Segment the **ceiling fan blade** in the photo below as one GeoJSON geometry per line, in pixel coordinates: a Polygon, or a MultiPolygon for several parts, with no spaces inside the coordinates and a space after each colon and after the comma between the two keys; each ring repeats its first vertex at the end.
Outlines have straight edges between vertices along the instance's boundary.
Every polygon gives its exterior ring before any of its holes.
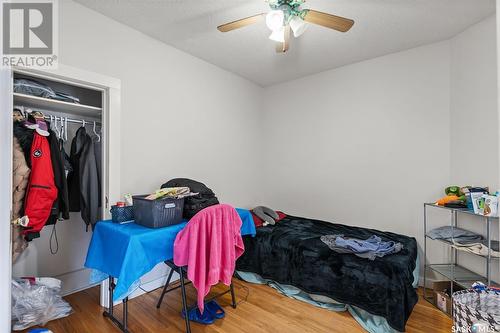
{"type": "Polygon", "coordinates": [[[217,29],[222,32],[226,32],[241,28],[258,22],[259,21],[263,18],[265,14],[262,13],[257,15],[252,16],[242,19],[218,26],[217,29]]]}
{"type": "Polygon", "coordinates": [[[289,25],[286,25],[284,28],[284,42],[282,43],[277,43],[276,48],[276,52],[279,53],[284,53],[288,51],[290,44],[290,40],[291,30],[289,25]]]}
{"type": "Polygon", "coordinates": [[[354,22],[353,20],[338,16],[317,11],[313,10],[306,10],[307,12],[304,17],[304,20],[308,22],[343,32],[346,32],[353,26],[354,22]]]}

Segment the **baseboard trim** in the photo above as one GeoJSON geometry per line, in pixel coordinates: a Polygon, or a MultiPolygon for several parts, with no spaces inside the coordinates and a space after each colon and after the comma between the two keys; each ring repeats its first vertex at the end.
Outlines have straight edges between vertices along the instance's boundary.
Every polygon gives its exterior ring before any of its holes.
{"type": "MultiPolygon", "coordinates": [[[[444,280],[442,279],[435,279],[437,278],[427,276],[426,279],[426,288],[428,288],[432,289],[432,286],[433,282],[440,281],[444,280]]],[[[423,275],[420,275],[419,277],[419,281],[418,286],[420,287],[424,287],[424,279],[423,275]]]]}
{"type": "Polygon", "coordinates": [[[93,287],[100,284],[96,283],[93,284],[89,283],[90,270],[86,268],[82,268],[56,275],[53,277],[62,281],[61,296],[65,296],[79,292],[93,287]]]}
{"type": "MultiPolygon", "coordinates": [[[[131,299],[153,291],[159,288],[161,288],[165,285],[167,278],[167,274],[164,275],[151,281],[142,282],[138,289],[135,291],[130,295],[129,294],[129,299],[131,299]]],[[[176,281],[180,278],[178,274],[174,272],[173,277],[172,275],[171,283],[176,281]]]]}
{"type": "MultiPolygon", "coordinates": [[[[164,286],[166,282],[168,275],[168,271],[167,273],[155,279],[148,281],[142,282],[137,289],[128,296],[129,300],[140,296],[153,291],[164,286]]],[[[101,290],[101,306],[108,307],[108,303],[107,280],[101,283],[101,288],[105,288],[104,294],[101,290]]],[[[176,281],[179,280],[179,276],[175,271],[172,277],[171,282],[172,283],[176,281]]],[[[114,306],[122,303],[122,300],[114,302],[114,306]]]]}

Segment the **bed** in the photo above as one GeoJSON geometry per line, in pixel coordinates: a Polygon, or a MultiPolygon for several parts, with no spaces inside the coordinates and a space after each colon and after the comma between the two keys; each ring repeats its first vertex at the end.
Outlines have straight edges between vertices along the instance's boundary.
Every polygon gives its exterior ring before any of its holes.
{"type": "MultiPolygon", "coordinates": [[[[393,233],[332,223],[293,216],[287,216],[275,225],[258,228],[256,237],[244,237],[245,252],[237,262],[237,271],[244,273],[251,273],[263,280],[272,281],[278,285],[293,286],[308,294],[321,295],[346,305],[370,315],[383,318],[394,331],[404,332],[406,323],[418,299],[414,284],[415,279],[414,274],[417,267],[417,244],[414,238],[393,233]],[[403,246],[402,251],[372,261],[352,254],[340,254],[332,250],[319,239],[321,235],[343,234],[348,237],[365,239],[375,234],[385,240],[400,242],[403,246]]],[[[367,329],[372,332],[378,329],[367,329]]]]}

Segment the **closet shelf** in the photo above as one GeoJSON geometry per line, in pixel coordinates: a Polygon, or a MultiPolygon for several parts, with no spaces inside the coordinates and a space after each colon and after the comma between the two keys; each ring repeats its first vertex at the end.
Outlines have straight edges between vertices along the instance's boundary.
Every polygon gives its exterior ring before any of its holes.
{"type": "Polygon", "coordinates": [[[18,93],[14,93],[14,105],[22,105],[26,107],[30,107],[36,109],[44,109],[50,111],[60,112],[67,113],[71,113],[76,115],[94,117],[100,117],[102,113],[102,108],[81,104],[79,104],[50,99],[34,96],[18,93]]]}
{"type": "MultiPolygon", "coordinates": [[[[487,280],[482,276],[467,269],[462,266],[455,264],[432,264],[427,266],[428,268],[434,271],[452,281],[453,281],[462,287],[466,289],[471,288],[473,283],[480,281],[487,285],[487,280]]],[[[490,285],[495,286],[499,286],[496,282],[491,281],[490,285]]]]}
{"type": "MultiPolygon", "coordinates": [[[[446,240],[440,239],[433,239],[427,235],[425,235],[426,238],[432,240],[443,243],[451,247],[453,245],[452,242],[446,240]]],[[[476,254],[476,253],[465,251],[460,251],[459,249],[460,253],[469,254],[471,255],[480,257],[488,259],[487,258],[489,257],[486,255],[476,254]]],[[[490,259],[493,260],[499,260],[500,258],[498,257],[490,256],[490,259]]]]}

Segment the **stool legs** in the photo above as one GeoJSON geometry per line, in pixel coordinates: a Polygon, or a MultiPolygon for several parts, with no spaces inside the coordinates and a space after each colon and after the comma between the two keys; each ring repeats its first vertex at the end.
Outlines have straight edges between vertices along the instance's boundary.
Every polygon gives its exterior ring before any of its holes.
{"type": "Polygon", "coordinates": [[[230,290],[232,301],[232,307],[235,308],[236,308],[237,304],[236,303],[236,299],[234,289],[232,281],[230,285],[230,290]]]}
{"type": "MultiPolygon", "coordinates": [[[[160,307],[163,300],[164,295],[178,288],[181,288],[182,304],[182,311],[184,315],[186,329],[186,333],[191,333],[190,322],[188,315],[189,311],[187,300],[186,291],[186,285],[192,282],[188,281],[186,284],[186,277],[185,278],[186,271],[181,267],[176,266],[172,261],[165,261],[165,264],[171,269],[159,300],[157,304],[157,308],[160,307]],[[180,286],[173,287],[169,289],[169,285],[174,271],[178,272],[180,279],[180,286]]],[[[228,293],[232,294],[231,295],[231,305],[233,308],[237,307],[235,292],[233,283],[229,284],[229,289],[223,292],[206,300],[207,302],[228,293]]],[[[194,307],[190,309],[196,309],[196,305],[194,307]]]]}
{"type": "Polygon", "coordinates": [[[161,295],[156,307],[159,308],[160,308],[161,304],[163,300],[164,296],[166,293],[172,277],[174,271],[175,270],[171,269],[170,270],[166,283],[164,287],[161,295]]]}
{"type": "Polygon", "coordinates": [[[188,315],[188,311],[186,293],[184,277],[184,275],[182,267],[179,267],[179,273],[181,282],[182,300],[183,306],[183,310],[185,315],[186,331],[187,333],[191,333],[190,327],[190,323],[188,315]]]}

